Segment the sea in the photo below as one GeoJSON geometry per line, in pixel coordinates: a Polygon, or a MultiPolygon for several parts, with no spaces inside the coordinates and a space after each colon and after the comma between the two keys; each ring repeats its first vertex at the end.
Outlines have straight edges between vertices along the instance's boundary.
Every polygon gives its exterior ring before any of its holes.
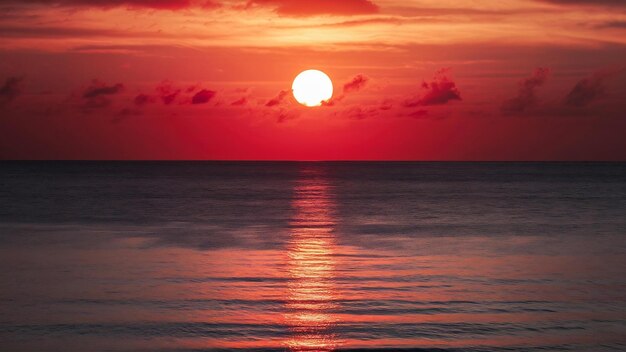
{"type": "Polygon", "coordinates": [[[626,163],[343,162],[0,162],[0,351],[352,351],[383,350],[454,351],[626,351],[626,163]]]}

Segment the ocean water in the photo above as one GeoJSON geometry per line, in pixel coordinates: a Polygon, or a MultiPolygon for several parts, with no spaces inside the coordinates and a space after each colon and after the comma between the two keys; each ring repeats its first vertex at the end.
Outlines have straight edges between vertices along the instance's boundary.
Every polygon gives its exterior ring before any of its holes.
{"type": "Polygon", "coordinates": [[[0,351],[150,351],[259,350],[318,351],[376,349],[415,349],[448,351],[626,351],[626,163],[355,163],[101,162],[1,162],[0,175],[0,351]]]}

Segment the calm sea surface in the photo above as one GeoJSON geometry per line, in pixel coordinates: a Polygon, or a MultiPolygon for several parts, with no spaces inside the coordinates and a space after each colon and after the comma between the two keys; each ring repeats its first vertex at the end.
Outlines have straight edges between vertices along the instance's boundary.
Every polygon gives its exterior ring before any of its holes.
{"type": "Polygon", "coordinates": [[[128,351],[255,350],[328,351],[336,349],[422,348],[456,351],[626,351],[626,164],[574,163],[350,163],[36,162],[25,163],[1,162],[0,171],[0,351],[128,351]]]}

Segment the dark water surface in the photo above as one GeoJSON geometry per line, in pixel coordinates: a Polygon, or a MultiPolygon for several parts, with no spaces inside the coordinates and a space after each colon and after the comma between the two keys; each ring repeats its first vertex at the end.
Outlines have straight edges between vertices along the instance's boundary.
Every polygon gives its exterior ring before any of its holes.
{"type": "Polygon", "coordinates": [[[339,349],[419,348],[452,351],[626,351],[626,164],[580,163],[262,163],[146,162],[1,162],[0,173],[0,351],[214,350],[218,349],[320,351],[339,349]]]}

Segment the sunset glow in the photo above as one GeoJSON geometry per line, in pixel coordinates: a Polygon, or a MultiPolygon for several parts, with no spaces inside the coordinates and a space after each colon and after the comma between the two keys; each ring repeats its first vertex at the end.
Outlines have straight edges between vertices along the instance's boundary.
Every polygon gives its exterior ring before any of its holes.
{"type": "Polygon", "coordinates": [[[443,1],[367,0],[332,1],[272,0],[161,0],[155,1],[133,0],[98,1],[84,0],[26,1],[2,0],[0,14],[0,159],[25,159],[374,160],[625,160],[626,146],[621,132],[626,128],[626,66],[626,9],[624,2],[580,0],[443,1]],[[319,69],[333,79],[332,98],[326,80],[322,90],[292,90],[295,76],[307,69],[319,69]]]}
{"type": "Polygon", "coordinates": [[[0,0],[0,267],[0,351],[48,352],[53,351],[240,351],[337,352],[360,351],[621,351],[626,347],[626,85],[626,0],[0,0]]]}

